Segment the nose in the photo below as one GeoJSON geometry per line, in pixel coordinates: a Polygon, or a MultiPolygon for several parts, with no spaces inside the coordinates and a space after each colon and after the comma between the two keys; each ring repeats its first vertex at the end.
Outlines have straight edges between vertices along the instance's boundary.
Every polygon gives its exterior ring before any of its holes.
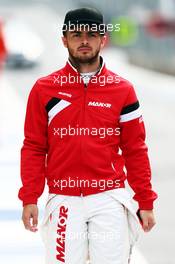
{"type": "Polygon", "coordinates": [[[88,43],[88,39],[87,34],[82,34],[82,43],[83,45],[87,45],[88,43]]]}

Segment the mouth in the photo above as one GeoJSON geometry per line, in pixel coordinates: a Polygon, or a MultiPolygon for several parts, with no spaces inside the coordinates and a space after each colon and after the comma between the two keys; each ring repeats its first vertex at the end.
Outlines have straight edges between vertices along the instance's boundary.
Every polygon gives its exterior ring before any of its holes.
{"type": "Polygon", "coordinates": [[[92,50],[90,47],[81,47],[77,49],[79,50],[78,51],[84,52],[88,52],[92,50]]]}

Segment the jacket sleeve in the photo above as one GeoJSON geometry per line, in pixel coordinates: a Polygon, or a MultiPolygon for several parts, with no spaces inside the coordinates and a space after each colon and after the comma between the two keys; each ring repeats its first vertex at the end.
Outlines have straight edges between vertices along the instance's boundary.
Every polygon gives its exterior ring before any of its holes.
{"type": "Polygon", "coordinates": [[[21,174],[22,186],[19,191],[18,197],[23,201],[23,205],[32,204],[36,204],[39,197],[42,193],[44,189],[45,183],[45,166],[47,150],[47,113],[44,106],[42,102],[42,98],[39,85],[36,83],[32,89],[29,95],[27,106],[25,121],[24,130],[24,136],[25,136],[23,144],[21,151],[21,174]]]}
{"type": "Polygon", "coordinates": [[[130,186],[133,190],[135,194],[133,198],[137,201],[139,205],[139,209],[145,210],[149,210],[153,209],[153,201],[157,198],[157,194],[152,190],[151,179],[151,171],[150,164],[148,156],[148,151],[147,147],[145,143],[145,129],[143,119],[140,112],[140,106],[133,87],[131,86],[124,106],[121,112],[120,117],[120,127],[121,131],[120,138],[120,147],[122,151],[122,154],[125,160],[125,165],[127,173],[127,180],[130,186]]]}

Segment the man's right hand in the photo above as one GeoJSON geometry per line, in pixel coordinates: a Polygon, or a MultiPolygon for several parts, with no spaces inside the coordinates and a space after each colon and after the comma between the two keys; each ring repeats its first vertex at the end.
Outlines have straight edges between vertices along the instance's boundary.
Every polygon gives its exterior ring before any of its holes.
{"type": "Polygon", "coordinates": [[[24,225],[26,229],[32,232],[34,232],[38,231],[37,227],[38,223],[38,208],[36,204],[29,204],[25,206],[24,205],[22,216],[22,220],[24,225]]]}

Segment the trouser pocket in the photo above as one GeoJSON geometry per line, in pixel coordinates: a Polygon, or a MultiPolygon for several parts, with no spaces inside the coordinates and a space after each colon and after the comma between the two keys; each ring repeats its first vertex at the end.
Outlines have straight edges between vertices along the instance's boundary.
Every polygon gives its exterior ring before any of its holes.
{"type": "Polygon", "coordinates": [[[127,191],[126,189],[122,188],[120,189],[113,189],[115,190],[106,191],[107,196],[108,195],[118,202],[120,202],[125,207],[125,211],[127,216],[128,229],[129,233],[129,244],[133,246],[137,240],[138,240],[141,229],[141,226],[133,204],[132,199],[130,195],[127,191]]]}

